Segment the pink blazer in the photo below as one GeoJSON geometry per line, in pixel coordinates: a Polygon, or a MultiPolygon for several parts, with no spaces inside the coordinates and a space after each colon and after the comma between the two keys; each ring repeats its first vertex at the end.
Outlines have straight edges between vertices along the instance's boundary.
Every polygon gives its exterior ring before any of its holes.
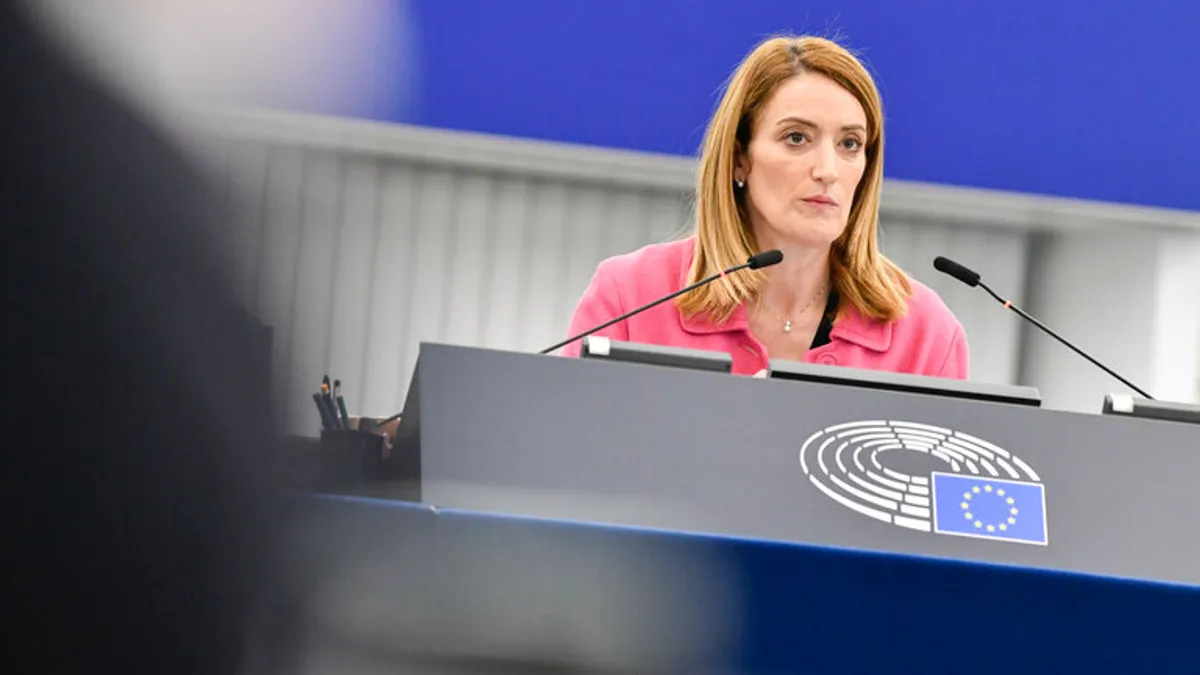
{"type": "MultiPolygon", "coordinates": [[[[830,343],[807,352],[804,362],[961,379],[968,378],[969,347],[962,326],[941,299],[929,288],[910,278],[914,290],[905,316],[889,324],[865,319],[849,306],[830,332],[830,343]]],[[[683,287],[694,251],[694,239],[648,245],[634,252],[609,258],[601,262],[577,306],[567,334],[574,335],[683,287]]],[[[753,375],[768,367],[769,353],[750,331],[745,307],[740,307],[724,325],[715,325],[698,318],[683,319],[672,300],[596,333],[617,340],[726,352],[732,355],[734,374],[753,375]]],[[[579,356],[581,345],[578,341],[562,349],[565,356],[579,356]]]]}

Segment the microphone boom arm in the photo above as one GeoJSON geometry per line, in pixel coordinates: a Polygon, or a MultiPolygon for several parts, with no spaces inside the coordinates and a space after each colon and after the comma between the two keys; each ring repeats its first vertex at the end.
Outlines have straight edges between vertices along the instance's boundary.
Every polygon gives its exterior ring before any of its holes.
{"type": "Polygon", "coordinates": [[[1148,400],[1155,400],[1152,396],[1094,358],[1061,336],[1044,324],[1008,300],[1001,297],[982,281],[975,282],[1006,308],[1013,311],[1032,324],[1067,347],[1148,400]]]}
{"type": "Polygon", "coordinates": [[[709,276],[697,282],[682,288],[670,294],[614,318],[600,325],[555,344],[540,351],[539,354],[547,354],[576,341],[653,307],[715,280],[736,271],[753,266],[750,261],[737,266],[709,276]]]}

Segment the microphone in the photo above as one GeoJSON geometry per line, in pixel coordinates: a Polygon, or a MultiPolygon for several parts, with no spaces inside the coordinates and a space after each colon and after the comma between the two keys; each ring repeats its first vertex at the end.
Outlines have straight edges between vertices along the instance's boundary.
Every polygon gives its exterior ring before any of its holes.
{"type": "Polygon", "coordinates": [[[1091,356],[1009,301],[1001,297],[983,282],[979,273],[945,257],[938,256],[934,260],[933,265],[935,269],[948,275],[971,287],[981,287],[1007,309],[1010,309],[1027,321],[1034,325],[1122,383],[1148,400],[1154,400],[1152,396],[1091,356]]]}
{"type": "Polygon", "coordinates": [[[584,332],[541,350],[538,354],[546,354],[561,348],[618,322],[629,318],[680,295],[705,285],[717,279],[744,269],[759,269],[779,264],[783,259],[783,253],[779,250],[773,249],[766,251],[760,252],[752,256],[744,263],[732,267],[710,276],[608,321],[584,332]]]}

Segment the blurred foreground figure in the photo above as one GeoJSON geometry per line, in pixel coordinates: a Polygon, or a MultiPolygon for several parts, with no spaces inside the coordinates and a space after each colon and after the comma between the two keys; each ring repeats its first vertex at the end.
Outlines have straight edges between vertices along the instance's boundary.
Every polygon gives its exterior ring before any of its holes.
{"type": "Polygon", "coordinates": [[[249,611],[261,579],[269,573],[271,494],[266,463],[271,440],[268,396],[257,351],[248,347],[250,323],[225,290],[206,210],[212,203],[181,156],[118,100],[59,57],[13,0],[0,0],[0,166],[0,220],[7,236],[3,245],[4,349],[3,367],[5,608],[10,662],[45,673],[229,674],[242,668],[249,611]]]}

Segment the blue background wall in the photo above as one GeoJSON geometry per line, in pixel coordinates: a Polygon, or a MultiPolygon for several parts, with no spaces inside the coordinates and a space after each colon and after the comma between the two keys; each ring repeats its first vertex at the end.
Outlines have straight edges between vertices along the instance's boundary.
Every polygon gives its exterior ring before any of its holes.
{"type": "Polygon", "coordinates": [[[721,85],[737,62],[758,39],[776,32],[811,32],[836,37],[862,55],[875,74],[884,96],[889,138],[886,174],[893,178],[1200,210],[1195,178],[1200,157],[1200,3],[1189,0],[1023,0],[1004,2],[838,0],[408,0],[405,14],[419,70],[408,106],[377,109],[371,117],[437,127],[683,155],[694,155],[721,85]]]}

